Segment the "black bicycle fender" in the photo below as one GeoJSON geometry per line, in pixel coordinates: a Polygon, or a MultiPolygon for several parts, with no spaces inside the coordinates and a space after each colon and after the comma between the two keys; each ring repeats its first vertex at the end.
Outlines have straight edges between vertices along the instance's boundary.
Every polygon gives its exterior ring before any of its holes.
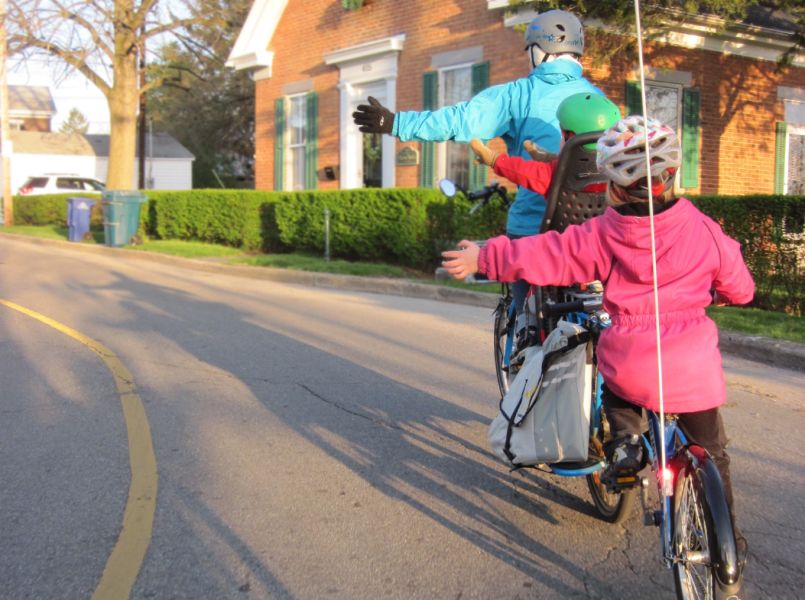
{"type": "Polygon", "coordinates": [[[694,458],[694,466],[702,483],[705,500],[711,518],[716,539],[713,549],[715,553],[713,560],[715,567],[714,571],[722,588],[732,589],[740,584],[740,572],[732,521],[728,507],[721,477],[713,459],[703,448],[696,446],[691,446],[687,449],[694,458]]]}

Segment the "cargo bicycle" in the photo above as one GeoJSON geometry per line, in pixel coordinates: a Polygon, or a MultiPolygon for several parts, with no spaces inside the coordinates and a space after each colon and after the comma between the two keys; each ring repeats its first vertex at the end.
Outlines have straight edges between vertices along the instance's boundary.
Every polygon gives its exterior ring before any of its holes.
{"type": "MultiPolygon", "coordinates": [[[[610,437],[601,399],[602,379],[596,369],[595,351],[598,335],[610,325],[609,316],[602,308],[603,286],[598,282],[564,288],[543,288],[532,286],[525,306],[526,322],[530,332],[520,348],[515,344],[517,325],[510,286],[502,284],[493,327],[495,370],[500,393],[504,397],[523,362],[525,351],[544,340],[560,319],[575,323],[589,332],[592,345],[592,391],[590,401],[590,433],[588,459],[580,462],[533,465],[539,470],[562,476],[585,476],[596,512],[607,522],[618,523],[628,517],[639,491],[646,525],[656,525],[660,533],[661,560],[673,573],[677,597],[681,599],[739,597],[741,577],[734,532],[721,478],[713,458],[700,446],[689,443],[675,416],[647,411],[647,428],[642,437],[658,498],[653,505],[649,500],[650,477],[639,475],[628,480],[605,481],[601,478],[607,464],[603,449],[610,437]]],[[[547,195],[547,207],[540,233],[553,229],[561,231],[570,224],[578,224],[606,209],[604,194],[584,191],[598,177],[594,153],[582,148],[600,134],[593,133],[576,136],[565,145],[560,155],[553,185],[547,195]]],[[[498,194],[501,186],[494,184],[467,196],[475,201],[472,212],[498,194]]]]}

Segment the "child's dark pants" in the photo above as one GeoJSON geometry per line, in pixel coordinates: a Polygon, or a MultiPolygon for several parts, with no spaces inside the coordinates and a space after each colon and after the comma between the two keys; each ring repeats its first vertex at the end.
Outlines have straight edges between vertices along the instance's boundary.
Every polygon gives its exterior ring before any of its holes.
{"type": "MultiPolygon", "coordinates": [[[[729,468],[730,459],[725,450],[727,439],[721,415],[717,407],[703,411],[678,414],[678,423],[690,443],[694,443],[706,449],[712,456],[721,476],[730,512],[734,519],[734,503],[729,468]]],[[[642,434],[644,430],[642,408],[626,401],[612,393],[605,384],[602,389],[602,401],[613,438],[616,439],[634,434],[642,434]]]]}

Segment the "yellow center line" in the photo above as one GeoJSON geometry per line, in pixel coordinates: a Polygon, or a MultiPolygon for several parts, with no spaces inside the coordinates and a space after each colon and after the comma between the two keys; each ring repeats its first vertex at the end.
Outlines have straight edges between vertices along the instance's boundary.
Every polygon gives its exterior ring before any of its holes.
{"type": "Polygon", "coordinates": [[[132,375],[115,354],[102,344],[48,317],[9,301],[0,299],[0,304],[34,318],[83,344],[99,355],[113,375],[122,406],[128,436],[131,479],[127,503],[124,512],[122,529],[93,595],[92,600],[118,600],[129,597],[151,540],[157,493],[157,467],[148,420],[142,401],[136,392],[132,375]]]}

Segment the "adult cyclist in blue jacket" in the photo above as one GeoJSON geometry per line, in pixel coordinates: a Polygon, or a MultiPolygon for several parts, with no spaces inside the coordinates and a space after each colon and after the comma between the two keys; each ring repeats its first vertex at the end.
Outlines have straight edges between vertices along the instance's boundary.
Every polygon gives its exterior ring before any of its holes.
{"type": "MultiPolygon", "coordinates": [[[[530,158],[522,143],[527,140],[550,153],[559,153],[561,134],[556,113],[558,105],[568,96],[583,92],[602,93],[582,76],[582,67],[579,61],[584,49],[583,25],[575,15],[561,10],[551,10],[535,16],[525,32],[525,49],[529,54],[532,70],[527,77],[487,88],[468,101],[430,111],[407,111],[392,113],[371,96],[368,105],[359,105],[353,117],[361,132],[391,134],[403,141],[447,141],[468,142],[475,138],[487,140],[500,136],[506,144],[509,155],[530,158]]],[[[508,213],[507,236],[514,238],[538,233],[545,211],[545,197],[520,186],[508,213]]],[[[512,286],[517,313],[521,315],[528,286],[523,280],[512,286]]]]}

